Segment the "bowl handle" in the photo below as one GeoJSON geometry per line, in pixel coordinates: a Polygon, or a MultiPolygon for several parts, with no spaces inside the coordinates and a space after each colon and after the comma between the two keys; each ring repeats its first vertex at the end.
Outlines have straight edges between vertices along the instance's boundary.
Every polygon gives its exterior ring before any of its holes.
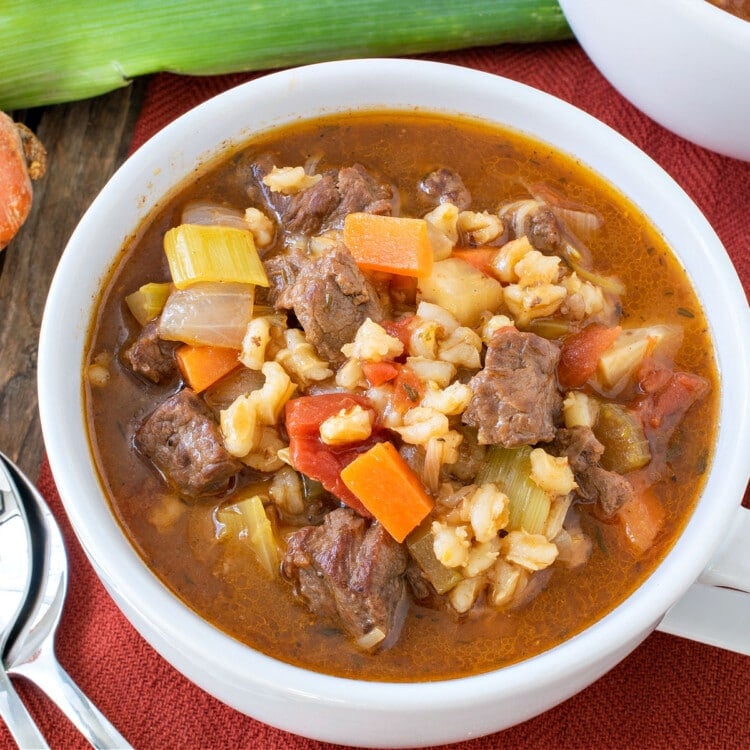
{"type": "Polygon", "coordinates": [[[737,518],[724,542],[706,567],[696,583],[691,586],[686,593],[666,614],[657,627],[660,631],[745,654],[750,656],[750,509],[740,507],[737,512],[737,518]]]}

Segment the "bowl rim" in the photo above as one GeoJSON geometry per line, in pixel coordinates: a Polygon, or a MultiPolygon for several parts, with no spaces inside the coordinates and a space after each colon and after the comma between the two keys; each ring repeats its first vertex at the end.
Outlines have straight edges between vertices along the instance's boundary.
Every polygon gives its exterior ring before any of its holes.
{"type": "MultiPolygon", "coordinates": [[[[119,529],[112,538],[114,519],[107,508],[95,507],[105,498],[91,467],[80,465],[81,435],[86,432],[79,372],[70,373],[70,352],[63,343],[73,334],[86,340],[88,298],[71,301],[67,285],[69,279],[91,276],[89,253],[92,238],[108,223],[101,213],[123,191],[144,206],[154,198],[145,184],[160,185],[154,164],[180,166],[193,158],[175,145],[199,132],[211,134],[222,130],[215,123],[225,115],[236,118],[239,107],[285,94],[321,92],[334,85],[346,92],[361,95],[361,80],[397,79],[409,71],[404,89],[414,93],[416,83],[449,77],[456,91],[488,93],[523,110],[522,121],[559,116],[561,123],[559,142],[580,144],[579,159],[600,175],[610,152],[621,154],[616,172],[627,178],[624,185],[604,176],[630,197],[633,184],[657,206],[677,204],[682,210],[678,223],[694,234],[696,258],[704,260],[715,287],[710,290],[711,300],[744,299],[744,292],[723,246],[695,204],[665,171],[616,131],[581,110],[553,96],[507,78],[444,63],[386,58],[321,63],[268,74],[223,92],[183,114],[153,136],[120,167],[84,215],[70,239],[51,284],[40,333],[38,389],[42,428],[50,465],[64,506],[78,539],[106,587],[137,628],[173,665],[179,650],[173,643],[176,620],[191,646],[192,655],[181,654],[193,664],[177,668],[212,693],[200,676],[199,661],[212,662],[219,647],[227,657],[211,669],[229,684],[240,684],[251,673],[257,690],[281,691],[295,700],[330,701],[358,707],[375,703],[383,710],[396,713],[421,707],[454,708],[532,684],[543,686],[551,671],[579,660],[606,659],[614,642],[623,642],[640,632],[644,638],[668,608],[696,579],[731,521],[701,502],[674,547],[653,574],[627,600],[578,635],[531,659],[488,673],[442,681],[411,683],[372,683],[316,673],[282,662],[246,647],[202,620],[168,590],[148,569],[119,529]],[[68,423],[76,410],[74,439],[59,427],[68,423]],[[679,568],[669,561],[683,557],[687,563],[679,568]],[[587,145],[579,131],[595,135],[587,145]],[[90,498],[94,480],[100,497],[90,498]],[[122,560],[133,570],[122,573],[122,560]],[[143,621],[152,625],[146,634],[143,621]]],[[[732,423],[732,434],[721,428],[712,468],[722,456],[729,457],[729,479],[712,470],[703,493],[718,493],[716,505],[728,511],[741,498],[747,478],[736,466],[750,442],[750,413],[746,383],[750,381],[750,351],[746,340],[735,341],[734,363],[726,344],[717,345],[718,326],[727,325],[734,331],[748,330],[750,315],[746,306],[712,312],[712,334],[722,388],[744,397],[745,409],[729,408],[722,397],[720,424],[732,423]]],[[[666,228],[655,222],[664,234],[676,233],[674,216],[666,228]]],[[[83,354],[76,348],[73,367],[82,370],[83,354]]],[[[704,308],[709,300],[696,288],[704,308]]],[[[227,137],[214,142],[226,145],[227,137]]]]}

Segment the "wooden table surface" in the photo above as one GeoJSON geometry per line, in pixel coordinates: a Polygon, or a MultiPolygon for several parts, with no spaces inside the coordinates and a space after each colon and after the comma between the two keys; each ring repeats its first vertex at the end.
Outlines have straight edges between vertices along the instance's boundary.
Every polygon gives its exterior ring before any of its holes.
{"type": "Polygon", "coordinates": [[[17,236],[0,255],[0,448],[36,481],[44,449],[39,419],[36,386],[38,339],[47,293],[59,259],[72,232],[83,214],[102,187],[127,156],[134,125],[142,103],[146,84],[145,79],[138,79],[129,86],[106,95],[74,103],[9,113],[14,119],[24,122],[36,132],[48,152],[47,174],[34,185],[34,199],[31,214],[17,236]]]}

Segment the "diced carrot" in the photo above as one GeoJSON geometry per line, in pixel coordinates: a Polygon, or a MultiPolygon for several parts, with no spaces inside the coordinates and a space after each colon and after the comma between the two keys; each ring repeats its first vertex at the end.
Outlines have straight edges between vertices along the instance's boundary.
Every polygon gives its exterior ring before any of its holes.
{"type": "Polygon", "coordinates": [[[390,442],[380,442],[356,458],[341,471],[341,478],[345,484],[396,541],[401,542],[431,511],[434,504],[417,476],[390,442]]]}
{"type": "Polygon", "coordinates": [[[642,554],[652,546],[663,525],[665,517],[665,512],[660,500],[651,488],[645,488],[638,491],[633,498],[624,504],[617,512],[617,517],[629,546],[638,554],[642,554]]]}
{"type": "Polygon", "coordinates": [[[562,345],[557,373],[560,385],[564,388],[573,388],[582,386],[595,372],[601,355],[614,343],[621,331],[621,326],[610,328],[598,323],[593,323],[580,331],[565,338],[562,345]]]}
{"type": "Polygon", "coordinates": [[[457,248],[453,250],[452,256],[464,260],[482,272],[489,276],[494,276],[492,264],[500,249],[496,247],[478,247],[476,248],[457,248]]]}
{"type": "Polygon", "coordinates": [[[380,362],[363,362],[361,366],[365,377],[371,386],[378,386],[397,377],[399,373],[399,367],[396,363],[388,361],[382,361],[380,362]]]}
{"type": "Polygon", "coordinates": [[[177,349],[176,355],[179,368],[185,380],[192,389],[198,393],[204,390],[239,366],[238,350],[230,348],[207,346],[196,346],[185,344],[177,349]]]}
{"type": "Polygon", "coordinates": [[[424,394],[424,385],[414,371],[407,366],[402,366],[393,382],[394,388],[393,406],[398,412],[403,414],[410,409],[417,406],[421,400],[424,394]]]}
{"type": "Polygon", "coordinates": [[[433,252],[425,219],[395,217],[356,212],[347,215],[344,222],[343,240],[360,268],[414,277],[429,275],[432,268],[433,252]]]}

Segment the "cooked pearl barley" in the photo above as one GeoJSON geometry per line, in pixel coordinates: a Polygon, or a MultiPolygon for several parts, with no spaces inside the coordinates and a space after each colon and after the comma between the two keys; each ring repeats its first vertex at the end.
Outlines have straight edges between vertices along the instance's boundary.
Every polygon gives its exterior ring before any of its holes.
{"type": "Polygon", "coordinates": [[[367,439],[372,433],[373,412],[358,405],[356,405],[349,409],[342,409],[336,414],[323,421],[319,429],[322,442],[328,445],[341,445],[367,439]]]}
{"type": "Polygon", "coordinates": [[[452,568],[463,567],[468,561],[470,545],[467,528],[460,526],[453,526],[434,521],[431,527],[431,531],[433,535],[433,550],[436,557],[444,566],[452,568]]]}
{"type": "Polygon", "coordinates": [[[253,236],[256,247],[263,248],[271,244],[274,237],[274,225],[271,219],[266,216],[263,212],[254,207],[250,207],[245,210],[244,220],[253,236]]]}
{"type": "Polygon", "coordinates": [[[531,465],[530,478],[543,490],[553,496],[565,496],[577,487],[573,473],[569,466],[568,457],[556,457],[549,454],[541,448],[531,450],[530,457],[531,465]]]}
{"type": "Polygon", "coordinates": [[[241,351],[238,359],[248,368],[256,371],[260,371],[265,360],[266,351],[270,338],[271,321],[266,317],[258,317],[251,320],[247,327],[246,332],[243,338],[241,351]]]}
{"type": "Polygon", "coordinates": [[[397,338],[389,335],[382,326],[367,318],[360,326],[355,336],[354,341],[341,347],[342,353],[347,357],[355,357],[362,361],[379,362],[385,359],[393,359],[401,355],[404,349],[403,343],[397,338]]]}
{"type": "Polygon", "coordinates": [[[471,369],[479,369],[481,365],[481,355],[482,341],[479,335],[472,329],[464,326],[458,326],[447,339],[440,343],[438,350],[438,359],[449,362],[457,366],[461,366],[471,369]]]}
{"type": "Polygon", "coordinates": [[[555,544],[551,543],[543,534],[531,534],[522,530],[513,530],[503,539],[506,550],[505,558],[510,562],[516,563],[523,568],[532,571],[544,569],[553,563],[559,553],[555,544]]]}
{"type": "Polygon", "coordinates": [[[508,524],[509,516],[509,499],[493,482],[482,485],[470,496],[464,500],[461,510],[462,518],[470,522],[475,538],[480,542],[487,542],[496,537],[498,532],[508,524]]]}
{"type": "Polygon", "coordinates": [[[316,184],[322,177],[322,175],[307,175],[302,166],[292,167],[283,167],[279,168],[274,166],[269,174],[263,178],[263,183],[274,192],[279,192],[285,195],[291,195],[306,189],[316,184]]]}

